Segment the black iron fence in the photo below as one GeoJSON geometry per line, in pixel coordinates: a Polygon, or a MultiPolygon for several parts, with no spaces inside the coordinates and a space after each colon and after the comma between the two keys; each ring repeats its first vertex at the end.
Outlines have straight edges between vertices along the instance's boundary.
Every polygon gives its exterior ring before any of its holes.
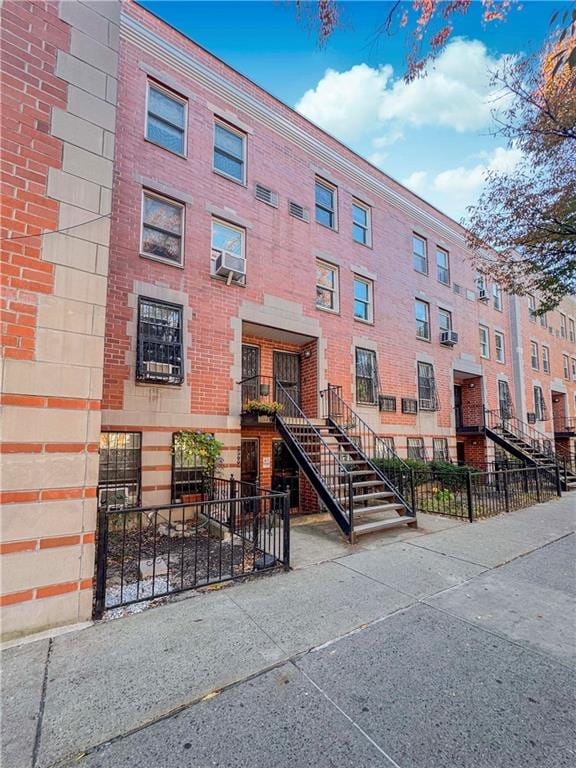
{"type": "Polygon", "coordinates": [[[465,519],[472,521],[527,507],[542,502],[547,501],[561,494],[559,473],[536,467],[518,467],[511,469],[499,469],[491,468],[485,471],[455,466],[452,470],[444,471],[433,468],[427,464],[414,471],[415,497],[416,512],[439,514],[465,519]]]}
{"type": "Polygon", "coordinates": [[[298,384],[292,384],[282,383],[273,377],[256,375],[239,381],[241,387],[242,413],[245,423],[248,416],[273,416],[277,413],[284,417],[298,417],[300,410],[300,389],[298,384]]]}
{"type": "Polygon", "coordinates": [[[289,524],[289,494],[264,490],[255,485],[229,479],[203,477],[198,499],[191,502],[122,509],[103,506],[99,509],[95,606],[95,617],[100,618],[106,610],[224,581],[262,572],[281,566],[288,570],[290,561],[289,524]]]}

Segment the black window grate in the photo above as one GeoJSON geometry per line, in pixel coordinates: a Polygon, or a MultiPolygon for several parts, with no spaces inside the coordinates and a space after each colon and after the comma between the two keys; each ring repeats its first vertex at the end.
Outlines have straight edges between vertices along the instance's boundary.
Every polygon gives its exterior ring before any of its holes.
{"type": "Polygon", "coordinates": [[[418,402],[420,410],[429,411],[438,411],[440,406],[435,379],[433,364],[418,362],[418,402]]]}
{"type": "Polygon", "coordinates": [[[407,438],[407,458],[416,461],[426,461],[426,454],[425,450],[424,439],[420,437],[416,437],[412,438],[407,438]]]}
{"type": "Polygon", "coordinates": [[[418,410],[418,401],[413,398],[402,398],[401,403],[401,407],[402,413],[407,414],[416,414],[418,410]]]}
{"type": "Polygon", "coordinates": [[[140,506],[141,490],[141,432],[102,432],[100,437],[98,495],[98,507],[113,510],[140,506]]]}
{"type": "Polygon", "coordinates": [[[187,456],[178,443],[178,438],[181,433],[174,433],[172,437],[172,468],[171,499],[172,503],[184,503],[186,496],[198,494],[202,492],[202,478],[206,471],[206,462],[199,456],[187,456]]]}
{"type": "Polygon", "coordinates": [[[433,460],[436,461],[449,462],[450,460],[447,438],[433,438],[433,460]]]}
{"type": "Polygon", "coordinates": [[[371,350],[356,348],[356,400],[358,403],[377,404],[378,384],[378,375],[376,353],[371,350]]]}
{"type": "Polygon", "coordinates": [[[182,307],[152,300],[140,298],[139,305],[136,379],[140,381],[161,384],[181,384],[183,380],[182,321],[182,307]]]}
{"type": "Polygon", "coordinates": [[[379,395],[379,410],[382,412],[396,412],[397,408],[397,401],[395,396],[379,395]]]}

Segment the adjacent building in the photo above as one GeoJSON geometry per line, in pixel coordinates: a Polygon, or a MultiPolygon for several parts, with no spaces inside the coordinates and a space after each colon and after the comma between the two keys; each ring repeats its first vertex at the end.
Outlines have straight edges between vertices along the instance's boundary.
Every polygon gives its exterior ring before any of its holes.
{"type": "Polygon", "coordinates": [[[341,387],[342,396],[400,457],[454,461],[481,466],[493,460],[498,449],[483,432],[485,411],[509,414],[545,433],[567,455],[574,451],[576,404],[576,302],[571,298],[545,317],[536,316],[537,299],[510,296],[472,266],[462,227],[186,37],[133,2],[66,2],[3,5],[6,126],[2,136],[5,170],[10,181],[9,216],[3,221],[5,285],[3,587],[7,635],[90,618],[97,504],[114,496],[127,506],[166,504],[194,491],[203,466],[184,461],[173,448],[178,432],[196,430],[213,433],[223,444],[222,472],[274,488],[290,487],[293,512],[316,510],[316,497],[273,424],[249,417],[249,400],[276,401],[277,382],[309,419],[322,416],[328,384],[341,387]]]}

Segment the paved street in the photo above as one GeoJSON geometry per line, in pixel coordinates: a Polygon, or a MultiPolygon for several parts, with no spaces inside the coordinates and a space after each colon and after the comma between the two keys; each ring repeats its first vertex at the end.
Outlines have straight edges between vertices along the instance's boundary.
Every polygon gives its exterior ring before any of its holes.
{"type": "Polygon", "coordinates": [[[339,539],[330,523],[294,527],[294,571],[175,601],[150,611],[3,651],[3,767],[16,768],[83,765],[89,768],[143,767],[158,768],[353,766],[399,766],[403,768],[556,768],[576,765],[576,623],[576,548],[574,496],[471,525],[422,516],[419,530],[403,530],[366,540],[352,548],[339,539]]]}

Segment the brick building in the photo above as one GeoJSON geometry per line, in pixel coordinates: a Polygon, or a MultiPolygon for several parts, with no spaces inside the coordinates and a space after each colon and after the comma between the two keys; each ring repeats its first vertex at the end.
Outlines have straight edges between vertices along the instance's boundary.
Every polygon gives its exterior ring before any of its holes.
{"type": "Polygon", "coordinates": [[[206,51],[136,4],[113,2],[3,4],[3,169],[8,182],[3,249],[4,298],[2,584],[5,635],[90,619],[97,500],[119,492],[127,505],[166,504],[192,489],[194,476],[173,451],[174,435],[191,429],[213,433],[223,444],[223,472],[278,488],[291,487],[294,512],[316,509],[316,497],[273,424],[246,416],[246,400],[290,398],[312,420],[322,415],[327,384],[341,387],[342,398],[402,457],[481,463],[494,459],[496,447],[483,430],[484,409],[542,416],[537,425],[566,450],[573,449],[576,383],[575,300],[569,299],[542,324],[531,317],[527,300],[507,296],[470,266],[463,228],[206,51]],[[548,349],[548,370],[531,367],[531,342],[548,349]]]}

